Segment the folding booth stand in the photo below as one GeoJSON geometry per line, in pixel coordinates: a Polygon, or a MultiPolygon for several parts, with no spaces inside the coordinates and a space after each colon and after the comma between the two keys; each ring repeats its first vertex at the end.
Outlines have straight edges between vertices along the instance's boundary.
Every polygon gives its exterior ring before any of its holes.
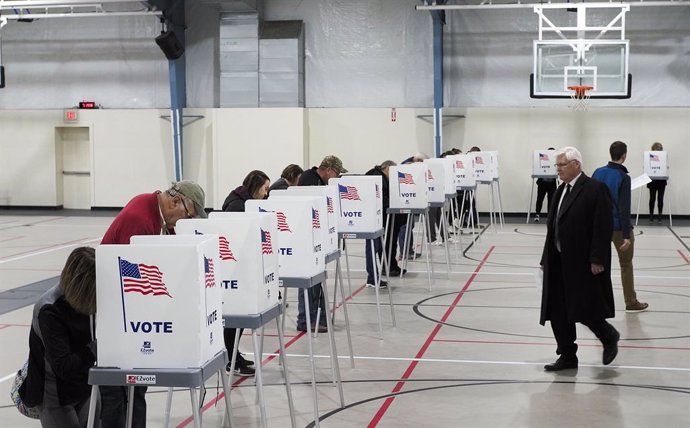
{"type": "MultiPolygon", "coordinates": [[[[275,320],[278,333],[279,347],[279,356],[285,381],[286,390],[292,427],[296,427],[296,422],[291,387],[289,379],[286,352],[284,344],[284,334],[283,327],[279,319],[282,307],[279,303],[259,314],[247,315],[224,315],[223,318],[225,328],[234,328],[238,330],[243,328],[252,330],[252,335],[255,358],[256,362],[255,366],[256,370],[255,379],[260,408],[261,422],[262,427],[267,427],[267,421],[263,389],[262,370],[263,348],[264,326],[270,321],[275,320]],[[257,328],[261,330],[261,340],[260,342],[256,332],[257,328]]],[[[231,367],[229,384],[232,385],[240,335],[239,330],[235,336],[233,356],[231,360],[231,367]]]]}
{"type": "MultiPolygon", "coordinates": [[[[557,179],[557,173],[555,165],[556,159],[556,150],[535,150],[533,153],[533,160],[532,158],[533,168],[531,178],[532,179],[531,188],[527,210],[526,224],[529,224],[530,217],[532,210],[534,188],[537,179],[557,179]]],[[[549,207],[547,206],[547,212],[549,207]]]]}
{"type": "MultiPolygon", "coordinates": [[[[382,228],[374,232],[355,232],[349,233],[339,232],[339,237],[345,249],[346,265],[349,278],[349,256],[348,254],[346,240],[351,239],[355,239],[368,240],[373,259],[376,264],[374,271],[375,291],[377,312],[380,338],[383,339],[382,317],[381,313],[380,290],[380,282],[383,269],[386,269],[388,279],[390,270],[386,252],[382,250],[382,259],[380,262],[376,256],[374,240],[383,237],[384,231],[382,228]]],[[[391,284],[387,287],[391,311],[392,325],[396,326],[394,307],[392,296],[391,284]]],[[[383,244],[386,244],[384,239],[383,244]]]]}
{"type": "MultiPolygon", "coordinates": [[[[229,397],[230,391],[227,378],[223,373],[228,361],[226,351],[223,350],[206,363],[199,367],[179,369],[122,369],[114,367],[94,367],[90,369],[88,382],[92,387],[87,428],[93,428],[95,420],[95,412],[98,396],[99,386],[103,385],[114,386],[128,386],[128,403],[126,419],[126,427],[131,428],[132,424],[134,386],[141,386],[184,387],[190,389],[191,406],[195,428],[201,428],[201,415],[199,409],[199,402],[196,389],[204,385],[205,381],[217,373],[222,381],[226,407],[226,416],[230,418],[230,404],[229,397]]],[[[166,419],[166,428],[169,423],[169,410],[166,419]]],[[[168,400],[168,410],[170,401],[168,400]]]]}
{"type": "MultiPolygon", "coordinates": [[[[299,289],[305,289],[303,296],[304,298],[307,332],[309,356],[312,374],[312,382],[314,413],[315,426],[319,426],[318,398],[316,384],[315,362],[313,348],[313,339],[311,329],[311,319],[309,301],[309,297],[306,289],[325,282],[327,278],[326,271],[310,277],[301,278],[295,277],[280,277],[280,284],[284,291],[283,304],[283,324],[285,317],[285,304],[287,300],[288,289],[292,288],[299,289]]],[[[333,379],[333,383],[337,386],[339,394],[341,408],[345,406],[340,372],[333,328],[328,315],[326,318],[329,338],[329,342],[331,361],[331,368],[333,379]]],[[[326,286],[322,285],[327,315],[330,311],[330,306],[326,286]]]]}
{"type": "MultiPolygon", "coordinates": [[[[388,226],[392,220],[392,216],[396,214],[407,214],[407,218],[406,223],[408,231],[405,236],[403,248],[403,256],[400,277],[402,278],[403,273],[407,266],[407,258],[405,256],[409,250],[410,238],[412,234],[413,220],[414,215],[420,215],[420,219],[423,224],[423,236],[422,241],[426,246],[425,256],[429,287],[429,291],[432,291],[433,277],[433,264],[431,261],[432,253],[431,246],[427,239],[429,231],[430,224],[428,216],[428,208],[415,208],[413,209],[387,208],[388,220],[383,242],[387,242],[388,230],[388,226]]],[[[394,236],[389,245],[389,253],[392,252],[392,246],[396,240],[394,236]]],[[[390,270],[388,265],[387,274],[387,278],[390,274],[390,270]]]]}
{"type": "Polygon", "coordinates": [[[342,271],[340,261],[342,253],[339,249],[325,255],[325,263],[327,265],[335,261],[335,270],[334,287],[333,304],[330,316],[331,316],[331,324],[335,326],[336,299],[338,288],[340,289],[341,301],[343,308],[347,336],[349,349],[351,367],[354,368],[355,364],[351,335],[351,331],[347,307],[347,299],[344,292],[343,285],[342,271]]]}

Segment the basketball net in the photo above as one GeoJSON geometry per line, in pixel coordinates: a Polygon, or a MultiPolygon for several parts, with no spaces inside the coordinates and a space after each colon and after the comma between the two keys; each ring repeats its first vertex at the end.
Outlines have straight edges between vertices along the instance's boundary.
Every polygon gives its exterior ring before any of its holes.
{"type": "Polygon", "coordinates": [[[575,104],[572,107],[577,111],[586,111],[589,104],[590,96],[590,91],[594,88],[591,86],[585,86],[578,85],[574,86],[568,86],[568,89],[572,91],[571,98],[575,104]]]}

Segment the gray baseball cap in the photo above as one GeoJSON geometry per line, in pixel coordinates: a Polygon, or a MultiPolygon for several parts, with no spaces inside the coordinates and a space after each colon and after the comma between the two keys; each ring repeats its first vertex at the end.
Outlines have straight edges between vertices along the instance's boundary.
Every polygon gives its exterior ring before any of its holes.
{"type": "Polygon", "coordinates": [[[207,214],[205,211],[205,193],[201,186],[195,182],[188,180],[181,180],[183,181],[173,182],[170,190],[174,196],[175,194],[179,194],[194,202],[195,211],[198,218],[207,218],[207,214]]]}

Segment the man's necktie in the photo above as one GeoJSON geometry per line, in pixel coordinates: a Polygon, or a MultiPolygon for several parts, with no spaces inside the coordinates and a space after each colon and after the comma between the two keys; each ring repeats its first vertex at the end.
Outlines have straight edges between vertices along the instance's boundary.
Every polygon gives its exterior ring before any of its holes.
{"type": "Polygon", "coordinates": [[[560,203],[556,217],[554,220],[555,222],[555,240],[556,246],[559,252],[561,251],[560,243],[559,230],[559,224],[558,215],[562,206],[564,205],[569,196],[572,186],[567,183],[565,193],[560,203]]]}

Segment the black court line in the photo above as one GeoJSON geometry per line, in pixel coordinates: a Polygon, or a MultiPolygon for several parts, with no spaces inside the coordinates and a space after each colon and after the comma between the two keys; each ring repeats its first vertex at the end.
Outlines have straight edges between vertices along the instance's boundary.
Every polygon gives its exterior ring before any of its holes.
{"type": "MultiPolygon", "coordinates": [[[[329,412],[318,418],[320,422],[343,411],[348,410],[360,405],[396,396],[444,389],[474,386],[491,386],[516,384],[520,385],[541,384],[552,385],[556,384],[569,385],[585,385],[608,386],[619,388],[638,388],[642,389],[685,394],[690,394],[690,389],[683,387],[664,386],[660,385],[628,384],[618,384],[610,382],[599,382],[556,380],[533,381],[519,380],[465,379],[407,379],[408,382],[464,382],[458,384],[444,385],[401,391],[370,398],[355,402],[329,412]]],[[[315,422],[311,421],[306,427],[311,428],[315,426],[315,422]]],[[[373,382],[371,381],[360,381],[363,382],[373,382]]]]}
{"type": "Polygon", "coordinates": [[[0,292],[0,315],[2,315],[35,303],[42,294],[59,282],[59,276],[54,277],[39,281],[9,290],[0,292]]]}
{"type": "MultiPolygon", "coordinates": [[[[553,336],[548,336],[514,333],[484,329],[470,327],[462,325],[449,323],[426,315],[422,313],[420,307],[426,307],[425,303],[430,300],[459,293],[456,291],[428,297],[420,301],[413,306],[413,312],[422,318],[434,323],[466,330],[490,334],[496,334],[519,337],[525,337],[547,339],[551,339],[553,336]]],[[[636,341],[658,340],[667,339],[679,339],[690,338],[690,334],[685,335],[662,337],[621,338],[621,340],[636,341]]],[[[479,292],[500,290],[522,288],[534,288],[532,287],[497,287],[482,289],[467,290],[463,293],[475,293],[479,292]]],[[[682,294],[663,292],[644,290],[645,292],[666,295],[690,298],[690,296],[682,294]]],[[[462,304],[458,307],[464,307],[462,304]]],[[[680,314],[686,313],[681,311],[680,314]]]]}

